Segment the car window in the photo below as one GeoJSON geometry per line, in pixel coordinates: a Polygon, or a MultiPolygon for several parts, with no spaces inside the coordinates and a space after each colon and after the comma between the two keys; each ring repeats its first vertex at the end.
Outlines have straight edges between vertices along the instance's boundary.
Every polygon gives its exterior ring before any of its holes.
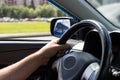
{"type": "Polygon", "coordinates": [[[54,17],[58,17],[65,16],[67,15],[65,14],[61,11],[50,4],[49,4],[47,0],[46,1],[44,0],[0,0],[0,34],[1,36],[8,35],[8,36],[11,35],[11,36],[14,35],[14,36],[16,35],[17,37],[21,35],[23,36],[36,35],[46,34],[50,34],[50,22],[54,17]]]}
{"type": "Polygon", "coordinates": [[[96,11],[97,9],[105,18],[106,16],[106,20],[107,19],[116,26],[120,28],[120,0],[87,0],[95,9],[96,7],[96,11]]]}

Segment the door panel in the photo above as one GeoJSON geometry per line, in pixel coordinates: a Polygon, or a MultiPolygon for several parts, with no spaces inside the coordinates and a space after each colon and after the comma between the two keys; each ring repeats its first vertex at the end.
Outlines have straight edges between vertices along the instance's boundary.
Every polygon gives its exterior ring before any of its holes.
{"type": "Polygon", "coordinates": [[[17,40],[17,41],[12,40],[9,40],[5,41],[0,41],[0,66],[2,68],[1,66],[4,66],[2,65],[6,66],[14,63],[27,56],[28,55],[29,55],[36,51],[42,47],[50,41],[51,40],[45,40],[37,41],[31,40],[33,41],[26,41],[28,40],[21,41],[17,40]]]}

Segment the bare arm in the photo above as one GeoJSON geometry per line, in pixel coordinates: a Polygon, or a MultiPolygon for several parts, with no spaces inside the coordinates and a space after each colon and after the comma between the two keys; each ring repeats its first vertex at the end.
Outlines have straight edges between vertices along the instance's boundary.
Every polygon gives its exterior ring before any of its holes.
{"type": "Polygon", "coordinates": [[[68,45],[58,45],[56,40],[54,41],[52,41],[45,46],[41,49],[34,53],[30,55],[16,63],[0,70],[0,80],[24,80],[32,74],[37,68],[45,63],[47,63],[51,57],[55,55],[57,52],[62,50],[63,51],[71,47],[68,45]]]}

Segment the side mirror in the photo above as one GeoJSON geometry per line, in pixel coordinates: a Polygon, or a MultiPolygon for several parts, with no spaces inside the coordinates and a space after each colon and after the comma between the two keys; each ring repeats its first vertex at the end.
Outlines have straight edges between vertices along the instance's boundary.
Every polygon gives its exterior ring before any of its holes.
{"type": "Polygon", "coordinates": [[[70,18],[56,18],[52,20],[50,25],[51,33],[53,36],[60,37],[71,27],[71,25],[75,23],[76,21],[74,19],[70,18]]]}

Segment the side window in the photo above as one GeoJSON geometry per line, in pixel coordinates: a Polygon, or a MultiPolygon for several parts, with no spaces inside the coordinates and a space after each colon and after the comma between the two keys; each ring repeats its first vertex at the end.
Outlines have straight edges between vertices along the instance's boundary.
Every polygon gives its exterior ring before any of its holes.
{"type": "Polygon", "coordinates": [[[16,35],[18,38],[19,34],[20,34],[24,36],[25,34],[25,36],[34,35],[40,35],[45,33],[50,34],[50,22],[54,17],[67,16],[64,13],[48,3],[47,0],[46,1],[44,0],[0,0],[0,35],[4,36],[2,35],[6,34],[4,35],[16,35]]]}

